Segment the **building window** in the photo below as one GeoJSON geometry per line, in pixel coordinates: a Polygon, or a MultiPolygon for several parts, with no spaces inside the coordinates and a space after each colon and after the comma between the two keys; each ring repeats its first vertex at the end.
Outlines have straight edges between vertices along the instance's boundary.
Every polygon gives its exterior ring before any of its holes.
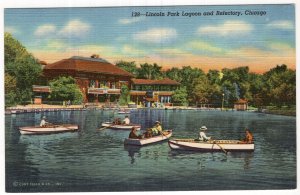
{"type": "Polygon", "coordinates": [[[95,88],[95,80],[90,80],[89,87],[94,88],[95,88]]]}

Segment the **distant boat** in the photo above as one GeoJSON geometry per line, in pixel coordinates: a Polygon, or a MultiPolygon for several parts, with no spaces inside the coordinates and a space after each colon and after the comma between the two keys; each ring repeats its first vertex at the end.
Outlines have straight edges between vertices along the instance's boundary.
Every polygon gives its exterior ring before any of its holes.
{"type": "Polygon", "coordinates": [[[167,130],[163,131],[164,135],[159,135],[148,138],[144,138],[138,139],[127,138],[124,140],[124,144],[127,145],[132,145],[141,146],[149,144],[163,141],[169,139],[172,135],[172,130],[167,130]]]}
{"type": "Polygon", "coordinates": [[[238,140],[213,140],[205,142],[201,141],[196,141],[193,139],[172,139],[174,140],[169,140],[168,143],[170,148],[176,150],[189,150],[206,151],[210,152],[217,151],[254,151],[254,143],[244,143],[238,140]]]}
{"type": "Polygon", "coordinates": [[[66,124],[64,125],[53,125],[44,127],[36,126],[20,127],[19,129],[20,133],[25,135],[40,134],[52,134],[56,133],[71,132],[78,130],[78,125],[66,124]]]}
{"type": "Polygon", "coordinates": [[[106,127],[111,129],[130,130],[134,127],[138,128],[136,129],[139,130],[140,130],[141,126],[142,125],[136,124],[122,124],[118,125],[114,124],[111,122],[105,122],[101,124],[102,127],[106,127]]]}

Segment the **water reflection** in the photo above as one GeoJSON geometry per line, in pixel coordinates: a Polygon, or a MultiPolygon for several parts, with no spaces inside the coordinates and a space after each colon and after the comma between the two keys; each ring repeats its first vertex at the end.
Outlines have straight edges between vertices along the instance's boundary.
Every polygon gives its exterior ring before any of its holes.
{"type": "Polygon", "coordinates": [[[131,160],[130,163],[133,164],[135,163],[135,155],[140,153],[140,150],[142,148],[138,146],[124,145],[124,148],[127,152],[128,150],[128,156],[129,156],[131,160]]]}
{"type": "Polygon", "coordinates": [[[244,136],[245,125],[252,130],[255,140],[255,151],[251,153],[239,152],[230,152],[226,155],[222,152],[207,152],[179,151],[171,150],[165,142],[142,147],[124,146],[124,139],[128,137],[129,131],[119,131],[107,129],[102,131],[97,130],[101,123],[115,115],[110,111],[75,111],[19,114],[5,117],[6,181],[8,191],[12,192],[23,191],[38,191],[38,188],[13,188],[13,181],[59,181],[66,184],[59,189],[52,185],[45,191],[68,191],[72,189],[92,191],[98,190],[109,191],[115,190],[122,191],[126,190],[130,191],[139,190],[143,191],[152,190],[212,190],[253,189],[290,189],[296,187],[296,117],[288,117],[268,116],[259,114],[243,112],[191,111],[170,111],[146,109],[132,111],[130,115],[131,121],[142,124],[142,129],[151,127],[156,120],[162,121],[164,128],[173,129],[173,138],[188,138],[197,137],[199,127],[206,125],[209,129],[207,134],[217,139],[238,139],[244,136]],[[42,115],[46,115],[47,119],[60,123],[74,123],[80,125],[80,131],[71,133],[29,136],[19,134],[18,127],[38,124],[42,115]],[[163,187],[156,181],[165,181],[163,187]],[[215,182],[219,185],[211,185],[215,182]]]}

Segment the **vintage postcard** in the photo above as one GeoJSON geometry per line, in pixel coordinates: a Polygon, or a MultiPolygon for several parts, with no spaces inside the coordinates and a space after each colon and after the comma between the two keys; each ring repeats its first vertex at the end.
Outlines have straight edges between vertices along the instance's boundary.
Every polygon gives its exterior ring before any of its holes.
{"type": "Polygon", "coordinates": [[[5,107],[5,192],[117,192],[140,191],[203,191],[226,190],[297,190],[296,119],[296,51],[295,4],[235,4],[229,5],[205,5],[77,7],[4,8],[4,59],[5,107]]]}

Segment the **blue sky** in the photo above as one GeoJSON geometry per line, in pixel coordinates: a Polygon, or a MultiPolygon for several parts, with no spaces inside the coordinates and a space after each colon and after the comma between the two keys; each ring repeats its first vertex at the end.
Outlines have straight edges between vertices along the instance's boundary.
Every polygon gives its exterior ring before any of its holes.
{"type": "Polygon", "coordinates": [[[12,33],[36,58],[49,62],[53,62],[76,55],[87,56],[95,53],[113,63],[122,60],[135,61],[139,63],[157,63],[165,68],[178,67],[189,65],[201,68],[206,71],[210,69],[221,69],[225,67],[249,66],[251,71],[258,72],[264,72],[279,64],[286,64],[291,68],[295,69],[295,9],[293,5],[253,5],[249,6],[242,5],[238,6],[183,6],[161,7],[124,7],[94,8],[58,8],[10,9],[6,8],[4,13],[5,31],[12,33]],[[136,17],[131,16],[133,11],[142,13],[151,12],[162,12],[166,14],[170,12],[201,12],[201,13],[214,11],[214,16],[195,16],[189,17],[183,16],[165,17],[159,16],[148,17],[144,16],[136,17]],[[244,15],[238,16],[215,16],[216,11],[239,11],[244,15]],[[245,10],[258,11],[265,11],[266,15],[261,16],[245,15],[245,10]]]}

